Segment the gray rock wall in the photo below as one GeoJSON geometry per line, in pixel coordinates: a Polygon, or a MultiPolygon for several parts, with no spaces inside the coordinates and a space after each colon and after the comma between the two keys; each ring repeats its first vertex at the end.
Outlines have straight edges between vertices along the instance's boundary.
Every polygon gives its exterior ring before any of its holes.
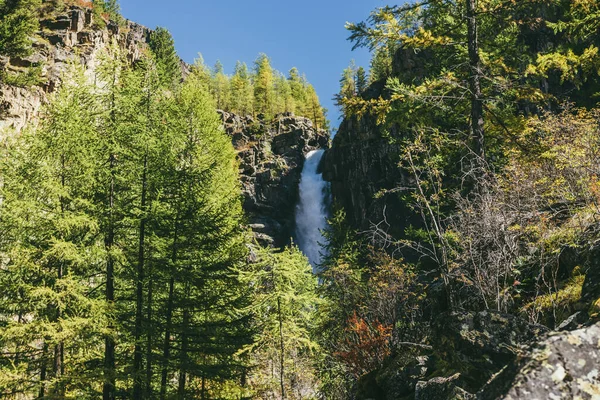
{"type": "Polygon", "coordinates": [[[105,28],[98,28],[89,9],[73,6],[63,12],[48,17],[40,21],[40,30],[33,39],[33,52],[30,56],[22,58],[0,56],[0,68],[10,73],[20,73],[31,67],[40,67],[44,84],[30,88],[19,88],[0,82],[0,138],[11,130],[18,132],[30,121],[34,121],[49,93],[53,92],[60,86],[62,74],[69,63],[77,62],[84,66],[90,80],[96,79],[96,69],[100,52],[114,39],[124,51],[129,61],[133,62],[140,58],[148,40],[150,30],[131,21],[126,21],[124,27],[110,21],[105,28]]]}
{"type": "Polygon", "coordinates": [[[258,120],[250,116],[240,116],[219,110],[222,116],[226,132],[231,136],[233,144],[238,153],[244,208],[248,214],[249,224],[261,244],[279,247],[288,244],[293,233],[295,208],[298,197],[298,186],[306,154],[312,150],[326,148],[330,137],[326,131],[316,129],[310,119],[289,114],[281,114],[271,121],[258,120]]]}

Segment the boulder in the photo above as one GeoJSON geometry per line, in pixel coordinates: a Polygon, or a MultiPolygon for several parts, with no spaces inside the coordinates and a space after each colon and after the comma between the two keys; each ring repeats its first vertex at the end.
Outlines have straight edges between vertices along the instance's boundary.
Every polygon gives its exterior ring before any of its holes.
{"type": "Polygon", "coordinates": [[[477,398],[481,400],[510,400],[525,399],[529,400],[588,399],[600,399],[600,323],[574,331],[555,333],[533,347],[526,353],[496,376],[478,393],[477,398]]]}
{"type": "Polygon", "coordinates": [[[472,394],[457,386],[456,383],[459,379],[460,374],[456,374],[448,378],[440,377],[434,378],[427,381],[419,381],[416,386],[414,400],[468,400],[475,399],[475,395],[472,394]]]}
{"type": "Polygon", "coordinates": [[[435,354],[440,359],[438,368],[449,371],[460,372],[464,388],[472,392],[476,392],[495,374],[515,359],[532,343],[538,340],[547,333],[548,329],[540,325],[535,325],[513,315],[492,311],[460,312],[446,313],[437,318],[433,325],[433,333],[432,342],[435,354]]]}

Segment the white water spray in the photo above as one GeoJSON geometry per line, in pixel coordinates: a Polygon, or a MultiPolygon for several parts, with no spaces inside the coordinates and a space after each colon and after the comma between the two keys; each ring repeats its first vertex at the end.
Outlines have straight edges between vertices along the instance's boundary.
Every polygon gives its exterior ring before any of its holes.
{"type": "Polygon", "coordinates": [[[308,153],[304,165],[299,186],[299,202],[296,208],[296,238],[298,246],[303,253],[307,256],[314,269],[321,261],[324,250],[319,243],[324,243],[325,240],[320,231],[326,228],[327,220],[327,207],[328,183],[323,180],[322,174],[317,173],[319,163],[324,153],[324,150],[316,150],[308,153]]]}

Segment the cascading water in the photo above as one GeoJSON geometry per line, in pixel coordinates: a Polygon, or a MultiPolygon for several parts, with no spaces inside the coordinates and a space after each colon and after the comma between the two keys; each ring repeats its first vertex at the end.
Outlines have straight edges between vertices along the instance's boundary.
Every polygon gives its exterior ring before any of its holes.
{"type": "Polygon", "coordinates": [[[314,269],[321,261],[324,250],[321,246],[325,240],[320,231],[326,228],[327,220],[327,209],[328,183],[323,180],[322,174],[317,173],[318,166],[325,150],[316,150],[308,153],[304,165],[299,186],[299,202],[296,208],[296,240],[299,248],[308,258],[314,269]]]}

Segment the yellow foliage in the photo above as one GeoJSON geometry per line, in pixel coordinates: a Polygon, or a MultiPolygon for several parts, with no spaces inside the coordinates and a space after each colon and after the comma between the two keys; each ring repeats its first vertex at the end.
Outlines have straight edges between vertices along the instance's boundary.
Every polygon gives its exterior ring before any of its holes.
{"type": "Polygon", "coordinates": [[[548,316],[555,313],[556,317],[555,323],[559,323],[570,315],[575,309],[576,305],[579,301],[581,296],[582,287],[585,279],[585,275],[577,275],[570,280],[564,287],[556,292],[543,295],[536,297],[533,301],[522,308],[522,311],[528,314],[535,313],[544,316],[548,316]]]}
{"type": "Polygon", "coordinates": [[[596,301],[592,302],[592,304],[589,310],[589,317],[594,319],[600,317],[600,299],[599,297],[596,301]]]}

